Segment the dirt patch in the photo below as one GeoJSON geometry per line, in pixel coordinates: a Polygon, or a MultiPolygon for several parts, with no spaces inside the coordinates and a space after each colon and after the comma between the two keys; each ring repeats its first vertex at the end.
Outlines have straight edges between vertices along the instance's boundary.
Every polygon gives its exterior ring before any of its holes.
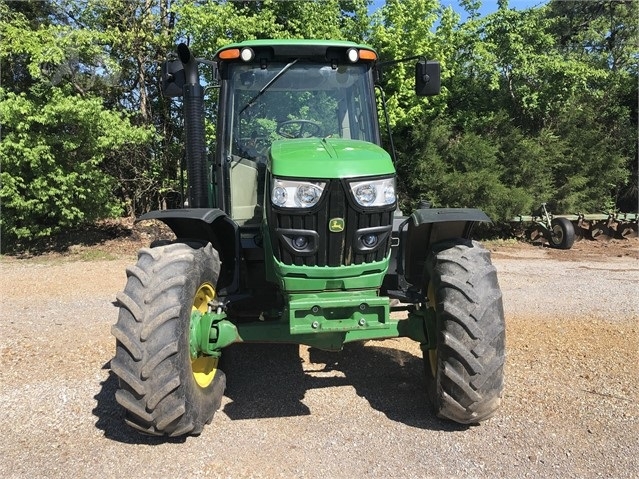
{"type": "Polygon", "coordinates": [[[113,220],[105,220],[44,239],[27,242],[14,242],[10,244],[3,244],[2,249],[5,257],[18,259],[49,258],[61,257],[71,259],[109,259],[122,255],[134,254],[137,250],[148,245],[155,239],[171,239],[175,237],[169,228],[161,222],[153,220],[135,224],[133,219],[127,218],[113,220]]]}
{"type": "Polygon", "coordinates": [[[590,240],[584,239],[575,242],[572,248],[568,250],[555,249],[544,245],[535,245],[521,241],[507,241],[486,242],[486,246],[490,249],[494,258],[546,258],[571,262],[581,260],[587,261],[604,262],[612,258],[630,258],[639,259],[639,238],[633,237],[625,239],[590,240]]]}

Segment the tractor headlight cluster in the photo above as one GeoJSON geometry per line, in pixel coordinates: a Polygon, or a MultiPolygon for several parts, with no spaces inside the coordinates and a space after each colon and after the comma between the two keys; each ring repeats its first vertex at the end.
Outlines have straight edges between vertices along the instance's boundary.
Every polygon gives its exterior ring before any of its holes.
{"type": "Polygon", "coordinates": [[[351,182],[350,187],[353,195],[356,201],[360,206],[369,207],[377,207],[393,205],[396,201],[395,184],[395,177],[389,178],[361,181],[351,182]]]}
{"type": "Polygon", "coordinates": [[[285,208],[309,208],[314,206],[319,202],[327,182],[314,182],[290,180],[286,180],[274,178],[272,182],[271,191],[271,201],[275,206],[285,208]]]}

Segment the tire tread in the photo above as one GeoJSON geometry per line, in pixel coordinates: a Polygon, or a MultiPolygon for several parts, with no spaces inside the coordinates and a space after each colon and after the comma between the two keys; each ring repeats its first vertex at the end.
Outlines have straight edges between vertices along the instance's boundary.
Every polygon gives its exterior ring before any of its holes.
{"type": "Polygon", "coordinates": [[[477,423],[494,415],[500,404],[503,391],[503,372],[505,360],[505,326],[501,291],[497,280],[496,269],[491,263],[490,252],[477,243],[466,240],[455,240],[436,245],[426,264],[428,277],[435,287],[436,302],[434,306],[438,320],[438,377],[433,379],[426,353],[427,380],[431,402],[438,416],[464,424],[477,423]]]}
{"type": "Polygon", "coordinates": [[[217,253],[210,244],[174,242],[154,248],[144,248],[139,251],[137,265],[127,268],[126,288],[116,296],[120,309],[118,320],[111,331],[116,340],[116,354],[111,363],[111,369],[119,379],[119,388],[116,392],[116,401],[125,409],[125,423],[146,434],[175,436],[187,434],[198,434],[220,406],[225,386],[225,376],[220,369],[209,388],[198,388],[192,376],[188,346],[188,327],[192,303],[191,288],[199,287],[198,281],[209,281],[215,286],[221,265],[217,253]]]}

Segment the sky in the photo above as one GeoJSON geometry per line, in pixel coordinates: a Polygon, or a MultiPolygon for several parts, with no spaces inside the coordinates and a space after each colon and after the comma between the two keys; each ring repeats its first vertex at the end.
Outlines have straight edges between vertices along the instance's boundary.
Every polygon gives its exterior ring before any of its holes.
{"type": "MultiPolygon", "coordinates": [[[[547,0],[509,0],[509,8],[519,10],[541,6],[549,2],[547,0]]],[[[481,0],[482,7],[479,9],[481,16],[485,16],[498,10],[498,0],[481,0]]],[[[462,16],[462,20],[466,18],[465,11],[459,5],[458,0],[440,0],[441,5],[445,7],[448,6],[452,6],[462,16]]],[[[371,7],[371,12],[384,5],[385,0],[373,0],[371,7]]]]}
{"type": "MultiPolygon", "coordinates": [[[[509,8],[519,10],[541,6],[549,1],[547,0],[510,0],[508,4],[509,8]]],[[[482,6],[479,11],[482,16],[498,11],[498,0],[481,0],[482,6]]],[[[440,3],[444,6],[451,6],[461,14],[465,13],[456,0],[440,0],[440,3]]]]}

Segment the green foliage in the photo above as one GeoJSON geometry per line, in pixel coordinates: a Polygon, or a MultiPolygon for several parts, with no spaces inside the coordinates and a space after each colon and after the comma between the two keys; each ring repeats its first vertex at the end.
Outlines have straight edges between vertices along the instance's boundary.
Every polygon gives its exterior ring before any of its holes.
{"type": "MultiPolygon", "coordinates": [[[[421,55],[442,63],[443,94],[427,99],[413,95],[413,61],[386,66],[381,77],[398,155],[399,184],[406,213],[423,198],[443,206],[482,207],[496,220],[527,212],[546,201],[554,213],[596,212],[615,204],[626,211],[637,208],[637,106],[639,23],[639,1],[617,0],[585,2],[552,0],[542,7],[515,11],[503,0],[497,12],[481,18],[478,0],[460,0],[470,19],[462,23],[459,14],[439,0],[391,0],[369,17],[368,0],[280,1],[241,2],[176,0],[48,0],[40,2],[0,2],[0,102],[2,181],[2,226],[4,239],[44,236],[94,219],[122,213],[136,214],[160,207],[166,193],[180,190],[180,163],[183,157],[183,128],[179,101],[168,101],[159,94],[158,67],[179,40],[189,42],[197,56],[210,57],[220,47],[236,41],[269,37],[292,38],[345,39],[369,43],[377,49],[382,61],[421,55]]],[[[209,91],[207,130],[213,148],[216,91],[209,91]]],[[[265,120],[259,125],[265,135],[273,129],[273,124],[265,120]]],[[[310,106],[300,102],[301,117],[310,106]]]]}
{"type": "Polygon", "coordinates": [[[412,117],[417,126],[400,130],[401,141],[395,140],[401,155],[398,167],[407,204],[414,205],[421,197],[440,205],[481,207],[495,219],[507,219],[517,213],[526,213],[545,201],[555,213],[598,212],[619,198],[633,209],[637,207],[636,182],[631,181],[632,166],[637,164],[637,86],[636,51],[630,46],[638,42],[636,22],[630,22],[630,11],[639,4],[620,0],[613,2],[553,2],[547,7],[518,11],[508,9],[506,5],[484,19],[475,14],[476,2],[464,2],[472,18],[454,30],[449,37],[454,46],[446,65],[453,71],[444,82],[447,92],[447,106],[431,124],[420,124],[419,118],[429,118],[428,110],[424,107],[412,117]]]}
{"type": "Polygon", "coordinates": [[[177,2],[173,9],[178,18],[176,28],[182,37],[192,39],[199,55],[211,56],[220,48],[230,43],[256,39],[279,38],[339,39],[361,41],[368,29],[367,0],[342,1],[338,0],[287,2],[272,0],[265,0],[258,2],[177,2]]]}
{"type": "MultiPolygon", "coordinates": [[[[438,14],[439,0],[388,0],[385,6],[373,16],[370,42],[378,51],[382,61],[396,60],[421,55],[440,62],[444,71],[443,78],[447,78],[448,55],[452,53],[450,40],[453,35],[453,25],[457,18],[447,9],[441,17],[438,14]],[[433,30],[437,20],[441,20],[437,33],[433,30]]],[[[387,98],[390,126],[401,129],[427,119],[442,111],[445,107],[446,93],[430,99],[418,98],[414,92],[414,62],[401,62],[383,69],[383,83],[387,98]]]]}
{"type": "MultiPolygon", "coordinates": [[[[179,106],[161,97],[159,90],[159,65],[166,59],[167,53],[175,48],[175,15],[171,10],[170,0],[110,0],[82,2],[75,0],[64,0],[64,12],[69,15],[65,20],[76,29],[104,38],[104,42],[96,41],[102,52],[95,57],[103,64],[116,64],[120,70],[108,74],[109,85],[96,93],[103,98],[105,107],[115,111],[125,109],[134,126],[142,126],[157,131],[155,142],[124,146],[118,160],[105,165],[106,171],[118,180],[117,196],[123,200],[127,215],[135,215],[161,207],[169,194],[180,190],[179,167],[183,157],[182,130],[179,106]]],[[[89,68],[92,77],[102,77],[105,73],[103,69],[94,70],[89,68]]],[[[80,61],[76,68],[85,72],[89,66],[86,61],[80,61]]]]}
{"type": "Polygon", "coordinates": [[[125,115],[103,109],[100,99],[65,95],[60,89],[52,88],[48,97],[34,99],[22,94],[8,93],[0,88],[0,121],[3,125],[3,137],[0,143],[0,155],[3,159],[1,178],[0,200],[2,204],[2,228],[5,239],[31,239],[46,236],[100,218],[117,216],[122,213],[122,202],[114,195],[115,179],[104,173],[101,167],[106,162],[117,160],[116,152],[127,145],[148,142],[150,135],[148,130],[132,127],[125,115]]]}
{"type": "MultiPolygon", "coordinates": [[[[438,206],[453,207],[477,207],[483,209],[494,220],[504,220],[532,207],[535,198],[525,189],[526,179],[522,177],[516,182],[513,173],[516,167],[503,159],[511,153],[509,149],[510,145],[498,136],[479,135],[475,133],[455,133],[448,122],[442,119],[437,119],[429,125],[416,127],[413,131],[412,154],[400,156],[398,167],[403,193],[414,201],[404,205],[405,209],[410,210],[417,205],[416,200],[426,200],[438,206]]],[[[517,132],[513,130],[512,135],[516,136],[517,132]]]]}

